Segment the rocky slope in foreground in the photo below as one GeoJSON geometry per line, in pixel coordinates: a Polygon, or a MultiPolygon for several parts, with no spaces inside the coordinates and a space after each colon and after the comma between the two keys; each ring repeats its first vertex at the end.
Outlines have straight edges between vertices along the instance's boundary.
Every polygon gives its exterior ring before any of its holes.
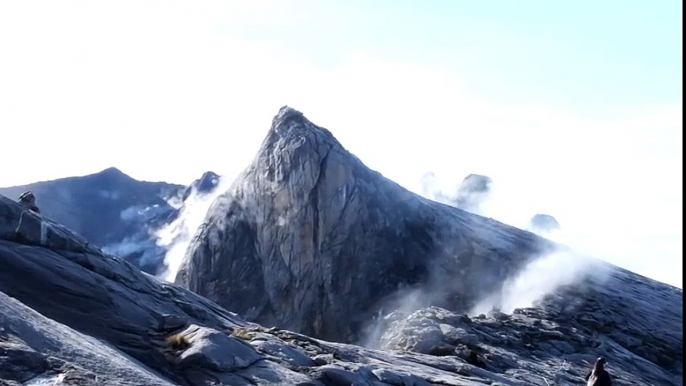
{"type": "Polygon", "coordinates": [[[165,268],[163,258],[166,251],[165,247],[157,244],[154,234],[156,230],[174,221],[177,217],[185,201],[193,192],[206,193],[216,187],[219,176],[209,171],[188,186],[157,182],[137,181],[114,167],[91,175],[59,179],[0,189],[0,194],[16,200],[21,193],[29,190],[35,193],[38,206],[43,214],[63,224],[83,236],[88,242],[100,246],[106,251],[124,258],[148,273],[155,274],[163,272],[165,268]]]}
{"type": "Polygon", "coordinates": [[[123,260],[103,253],[70,231],[0,195],[0,385],[300,385],[326,386],[351,385],[382,386],[475,385],[554,385],[581,384],[587,361],[605,354],[617,385],[681,385],[681,292],[628,274],[621,277],[628,289],[646,292],[631,294],[644,300],[643,308],[636,309],[644,334],[634,338],[618,328],[637,328],[635,320],[624,320],[602,308],[604,293],[576,308],[560,307],[555,297],[541,307],[520,310],[513,316],[499,315],[470,318],[432,307],[408,315],[394,314],[387,321],[390,325],[378,342],[388,349],[372,350],[350,345],[326,342],[285,330],[269,329],[247,322],[210,301],[174,285],[162,283],[123,260]],[[675,367],[657,365],[667,355],[675,367]]]}

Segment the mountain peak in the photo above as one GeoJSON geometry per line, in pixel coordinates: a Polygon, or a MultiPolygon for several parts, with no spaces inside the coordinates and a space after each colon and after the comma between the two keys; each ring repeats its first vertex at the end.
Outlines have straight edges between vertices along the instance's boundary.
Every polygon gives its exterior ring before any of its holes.
{"type": "Polygon", "coordinates": [[[316,125],[306,118],[302,112],[288,106],[283,106],[273,119],[271,129],[265,141],[268,142],[273,142],[278,139],[293,139],[300,141],[304,137],[310,137],[313,139],[322,140],[331,144],[342,147],[340,144],[328,130],[322,127],[316,125]]]}
{"type": "Polygon", "coordinates": [[[123,172],[119,169],[115,167],[110,167],[99,172],[92,174],[91,177],[94,177],[99,180],[114,181],[134,180],[133,178],[123,172]]]}
{"type": "Polygon", "coordinates": [[[279,110],[276,116],[273,118],[272,127],[273,130],[278,130],[279,127],[285,124],[288,120],[293,119],[300,119],[310,122],[305,118],[303,113],[295,109],[288,106],[282,106],[279,110]]]}
{"type": "Polygon", "coordinates": [[[360,334],[361,326],[386,298],[402,287],[443,282],[451,283],[436,291],[450,292],[466,304],[505,279],[506,267],[515,267],[551,244],[534,235],[421,198],[368,168],[340,144],[329,131],[312,123],[299,111],[285,106],[278,112],[257,156],[246,170],[234,183],[228,194],[220,197],[208,214],[203,234],[220,234],[227,239],[198,235],[190,246],[175,281],[188,288],[252,319],[335,340],[354,341],[360,334]],[[496,227],[509,236],[497,241],[488,240],[487,232],[478,232],[483,227],[496,227]],[[487,272],[487,267],[502,267],[497,272],[487,272]],[[483,245],[475,253],[465,252],[475,250],[474,244],[483,245]],[[460,271],[461,264],[475,268],[460,271]],[[241,272],[253,272],[249,279],[241,272]],[[485,251],[500,250],[498,254],[485,251]]]}
{"type": "Polygon", "coordinates": [[[211,192],[219,183],[221,177],[217,174],[211,171],[206,171],[200,178],[195,180],[187,187],[183,193],[182,198],[184,201],[194,192],[204,194],[211,192]]]}
{"type": "Polygon", "coordinates": [[[122,172],[122,171],[115,167],[109,167],[95,174],[106,175],[126,175],[126,174],[122,172]]]}

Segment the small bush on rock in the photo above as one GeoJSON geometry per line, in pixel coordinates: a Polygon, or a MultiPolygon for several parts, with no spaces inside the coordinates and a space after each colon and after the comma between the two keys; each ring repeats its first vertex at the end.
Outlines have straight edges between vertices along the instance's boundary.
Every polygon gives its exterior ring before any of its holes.
{"type": "Polygon", "coordinates": [[[255,333],[252,331],[246,329],[236,328],[231,332],[231,335],[237,338],[247,341],[251,341],[254,337],[255,333]]]}
{"type": "Polygon", "coordinates": [[[186,337],[180,334],[176,334],[168,337],[166,339],[168,345],[171,349],[180,351],[185,349],[189,347],[191,345],[190,344],[186,337]]]}

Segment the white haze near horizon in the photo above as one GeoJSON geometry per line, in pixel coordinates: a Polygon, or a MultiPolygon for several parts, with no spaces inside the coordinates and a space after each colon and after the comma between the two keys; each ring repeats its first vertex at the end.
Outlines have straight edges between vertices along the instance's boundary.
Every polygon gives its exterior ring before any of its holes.
{"type": "MultiPolygon", "coordinates": [[[[310,120],[331,130],[344,146],[370,167],[419,194],[422,174],[432,171],[445,186],[454,186],[471,172],[490,176],[497,184],[488,216],[518,227],[534,213],[553,214],[572,243],[583,252],[675,286],[682,287],[682,101],[634,103],[609,102],[588,108],[581,99],[569,104],[530,96],[546,79],[531,78],[531,87],[518,98],[500,97],[500,89],[485,88],[478,93],[466,86],[472,76],[486,77],[499,75],[488,68],[479,74],[428,61],[400,59],[375,54],[373,50],[354,50],[324,64],[288,52],[291,43],[237,33],[226,25],[295,25],[312,22],[313,16],[292,7],[293,2],[174,3],[170,2],[3,2],[0,11],[0,129],[18,141],[30,140],[31,153],[21,146],[4,146],[0,159],[5,166],[22,159],[22,167],[2,168],[0,187],[89,173],[115,166],[137,179],[189,183],[208,170],[236,176],[253,158],[278,108],[286,104],[303,111],[310,120]]],[[[587,74],[567,72],[579,84],[587,74]]],[[[643,72],[625,80],[638,83],[643,72]]],[[[596,57],[599,66],[608,58],[596,57]]]]}

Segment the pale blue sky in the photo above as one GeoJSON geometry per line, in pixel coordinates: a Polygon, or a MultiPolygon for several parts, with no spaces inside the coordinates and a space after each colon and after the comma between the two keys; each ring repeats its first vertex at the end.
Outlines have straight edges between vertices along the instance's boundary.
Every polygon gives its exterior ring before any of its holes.
{"type": "Polygon", "coordinates": [[[334,68],[351,55],[362,51],[384,60],[411,62],[466,74],[462,84],[465,89],[477,96],[507,102],[543,103],[560,107],[582,109],[601,114],[610,114],[628,105],[643,104],[676,103],[681,101],[682,57],[682,5],[680,1],[484,1],[361,1],[331,2],[312,0],[297,3],[297,7],[282,5],[265,18],[262,9],[245,10],[219,25],[218,31],[247,39],[272,42],[283,55],[304,60],[323,69],[334,68]]]}
{"type": "Polygon", "coordinates": [[[331,130],[341,143],[369,166],[415,192],[423,174],[433,170],[448,190],[470,173],[487,174],[498,183],[488,215],[518,227],[537,212],[556,216],[574,247],[637,272],[681,287],[683,261],[682,114],[682,6],[680,1],[332,1],[317,0],[181,1],[33,1],[0,3],[0,130],[17,145],[2,147],[1,165],[23,164],[1,169],[0,186],[85,174],[115,166],[138,179],[189,183],[207,170],[233,175],[245,167],[254,155],[279,107],[289,105],[301,110],[312,121],[331,130]]]}

